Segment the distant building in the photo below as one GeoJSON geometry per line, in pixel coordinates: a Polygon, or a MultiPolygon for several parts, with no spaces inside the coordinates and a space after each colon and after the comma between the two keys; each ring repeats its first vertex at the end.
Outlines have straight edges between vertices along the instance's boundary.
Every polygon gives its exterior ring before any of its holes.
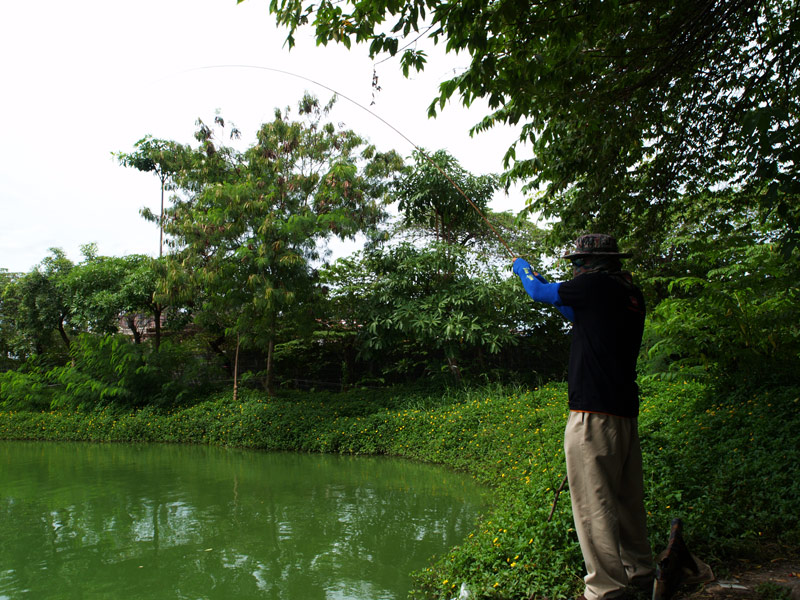
{"type": "MultiPolygon", "coordinates": [[[[154,337],[156,333],[156,322],[153,314],[135,313],[128,313],[130,314],[120,315],[118,322],[119,333],[132,337],[138,343],[141,341],[154,337]]],[[[163,332],[166,319],[166,315],[162,312],[160,316],[160,325],[163,332]]]]}

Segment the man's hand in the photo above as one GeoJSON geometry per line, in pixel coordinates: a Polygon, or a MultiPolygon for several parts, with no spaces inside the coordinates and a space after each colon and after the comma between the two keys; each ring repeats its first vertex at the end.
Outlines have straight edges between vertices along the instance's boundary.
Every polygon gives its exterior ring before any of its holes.
{"type": "Polygon", "coordinates": [[[541,275],[533,270],[529,263],[524,259],[520,257],[517,257],[512,264],[512,269],[515,274],[521,277],[525,277],[531,275],[542,283],[547,283],[547,280],[541,275]]]}
{"type": "Polygon", "coordinates": [[[532,270],[528,262],[524,258],[518,257],[513,261],[512,269],[515,274],[520,275],[520,272],[524,269],[528,269],[529,273],[532,270]]]}

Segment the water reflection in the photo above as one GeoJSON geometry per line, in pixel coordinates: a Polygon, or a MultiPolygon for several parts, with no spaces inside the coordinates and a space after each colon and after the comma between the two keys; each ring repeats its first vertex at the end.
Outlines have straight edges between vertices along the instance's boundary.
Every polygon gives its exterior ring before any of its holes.
{"type": "Polygon", "coordinates": [[[145,445],[141,446],[0,442],[0,598],[226,598],[389,599],[405,597],[410,573],[463,538],[473,525],[482,500],[470,479],[439,469],[406,461],[372,458],[262,453],[202,447],[145,445]]]}

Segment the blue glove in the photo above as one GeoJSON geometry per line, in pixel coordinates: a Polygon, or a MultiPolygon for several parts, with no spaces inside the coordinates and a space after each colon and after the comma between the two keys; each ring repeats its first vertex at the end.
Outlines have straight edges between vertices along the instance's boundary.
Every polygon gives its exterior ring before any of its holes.
{"type": "Polygon", "coordinates": [[[548,284],[544,278],[535,273],[527,261],[521,258],[517,258],[513,264],[513,270],[521,279],[524,289],[532,299],[554,305],[560,304],[560,299],[558,295],[558,288],[561,283],[548,284]]]}
{"type": "Polygon", "coordinates": [[[513,272],[519,276],[525,290],[532,299],[554,305],[564,317],[570,321],[574,321],[574,312],[571,306],[563,305],[557,291],[561,283],[548,283],[546,279],[538,273],[534,272],[528,262],[521,258],[517,258],[514,262],[512,268],[513,272]]]}

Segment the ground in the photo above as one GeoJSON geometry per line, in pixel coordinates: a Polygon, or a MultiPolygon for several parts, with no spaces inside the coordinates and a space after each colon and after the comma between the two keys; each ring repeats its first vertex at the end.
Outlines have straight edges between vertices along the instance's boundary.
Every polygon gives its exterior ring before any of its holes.
{"type": "Polygon", "coordinates": [[[715,572],[716,581],[697,588],[680,591],[673,600],[789,600],[800,600],[800,559],[777,558],[770,561],[757,563],[743,562],[730,566],[725,573],[715,572]]]}

